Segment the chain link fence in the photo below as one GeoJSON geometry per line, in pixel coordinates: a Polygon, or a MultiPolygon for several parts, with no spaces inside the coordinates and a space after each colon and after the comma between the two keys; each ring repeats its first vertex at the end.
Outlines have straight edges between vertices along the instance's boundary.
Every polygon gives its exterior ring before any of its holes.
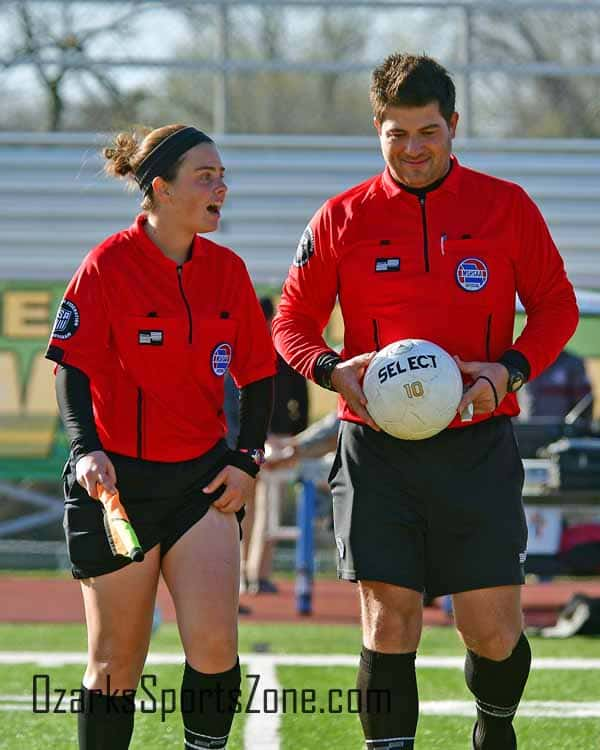
{"type": "Polygon", "coordinates": [[[392,51],[426,52],[440,60],[456,77],[462,136],[600,138],[600,2],[594,0],[563,2],[410,2],[267,0],[215,0],[211,2],[135,0],[10,0],[0,5],[0,80],[4,106],[0,107],[0,130],[111,130],[136,123],[192,122],[211,132],[365,134],[372,130],[367,88],[371,69],[392,51]]]}

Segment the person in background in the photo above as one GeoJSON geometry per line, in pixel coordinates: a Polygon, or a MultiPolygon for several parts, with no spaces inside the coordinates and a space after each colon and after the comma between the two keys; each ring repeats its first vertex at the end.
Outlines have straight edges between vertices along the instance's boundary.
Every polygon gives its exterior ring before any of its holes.
{"type": "Polygon", "coordinates": [[[320,458],[335,451],[339,429],[340,421],[336,413],[332,412],[326,415],[292,438],[288,440],[277,449],[268,451],[266,456],[266,460],[263,469],[272,470],[294,467],[298,462],[308,459],[320,458]]]}
{"type": "Polygon", "coordinates": [[[593,414],[593,397],[591,384],[586,371],[584,360],[577,355],[565,349],[559,355],[555,362],[536,378],[525,385],[519,394],[519,401],[522,412],[519,419],[525,421],[531,418],[542,417],[555,417],[561,419],[565,417],[577,406],[581,406],[581,413],[575,416],[574,424],[580,431],[585,432],[590,430],[593,414]]]}
{"type": "MultiPolygon", "coordinates": [[[[287,483],[271,475],[265,474],[262,480],[256,483],[252,502],[248,504],[242,526],[243,530],[241,557],[241,591],[249,594],[276,593],[276,585],[270,580],[272,565],[273,543],[268,537],[269,518],[275,504],[281,502],[287,483]]],[[[277,371],[274,381],[274,396],[273,409],[267,439],[268,448],[276,451],[287,443],[289,439],[306,429],[308,421],[308,392],[306,380],[278,356],[277,361],[277,371]]],[[[239,402],[234,382],[230,378],[225,384],[225,410],[228,426],[228,442],[234,441],[239,421],[239,402]]],[[[274,313],[274,306],[271,297],[263,296],[260,301],[269,333],[274,313]]]]}

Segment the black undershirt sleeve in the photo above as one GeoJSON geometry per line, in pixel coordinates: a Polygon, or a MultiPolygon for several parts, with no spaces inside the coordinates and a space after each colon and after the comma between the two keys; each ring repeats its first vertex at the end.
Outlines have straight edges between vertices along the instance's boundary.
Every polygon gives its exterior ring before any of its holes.
{"type": "Polygon", "coordinates": [[[274,377],[268,377],[248,384],[241,389],[240,396],[240,430],[237,445],[237,449],[263,449],[266,439],[272,412],[274,377]]]}
{"type": "Polygon", "coordinates": [[[89,379],[85,373],[73,366],[58,364],[56,373],[55,386],[60,415],[70,442],[72,452],[75,462],[83,456],[93,451],[103,450],[96,428],[93,415],[92,402],[89,379]]]}
{"type": "Polygon", "coordinates": [[[240,390],[240,430],[237,442],[237,451],[232,451],[228,463],[241,469],[252,476],[257,476],[259,468],[248,454],[239,452],[243,449],[249,450],[258,449],[263,449],[265,442],[271,418],[273,403],[274,377],[268,377],[248,384],[240,390]]]}

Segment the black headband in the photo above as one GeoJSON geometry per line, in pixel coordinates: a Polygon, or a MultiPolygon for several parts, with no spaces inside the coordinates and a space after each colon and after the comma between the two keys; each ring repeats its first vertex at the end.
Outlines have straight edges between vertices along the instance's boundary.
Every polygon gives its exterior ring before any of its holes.
{"type": "Polygon", "coordinates": [[[155,177],[160,176],[184,153],[191,148],[201,143],[214,143],[211,138],[201,131],[193,127],[185,127],[173,133],[159,143],[144,159],[138,166],[135,172],[135,178],[140,188],[144,194],[148,193],[151,187],[152,181],[155,177]]]}

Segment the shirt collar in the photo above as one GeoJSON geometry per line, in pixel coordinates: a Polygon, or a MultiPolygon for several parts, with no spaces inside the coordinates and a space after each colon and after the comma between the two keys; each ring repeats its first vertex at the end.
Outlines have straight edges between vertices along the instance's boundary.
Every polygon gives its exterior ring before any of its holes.
{"type": "MultiPolygon", "coordinates": [[[[451,158],[451,169],[441,184],[433,192],[435,193],[446,190],[452,193],[456,194],[458,190],[462,168],[460,165],[456,156],[452,153],[451,158]]],[[[403,188],[392,176],[387,164],[382,174],[382,182],[383,188],[388,198],[392,198],[398,196],[406,196],[412,194],[403,188]]]]}
{"type": "MultiPolygon", "coordinates": [[[[139,213],[128,231],[131,237],[139,248],[151,259],[155,262],[164,264],[176,268],[178,264],[172,259],[167,257],[159,247],[153,242],[145,231],[144,226],[148,219],[147,213],[139,213]]],[[[187,262],[193,262],[198,260],[203,254],[203,244],[201,235],[195,235],[192,245],[191,254],[187,262]]]]}

